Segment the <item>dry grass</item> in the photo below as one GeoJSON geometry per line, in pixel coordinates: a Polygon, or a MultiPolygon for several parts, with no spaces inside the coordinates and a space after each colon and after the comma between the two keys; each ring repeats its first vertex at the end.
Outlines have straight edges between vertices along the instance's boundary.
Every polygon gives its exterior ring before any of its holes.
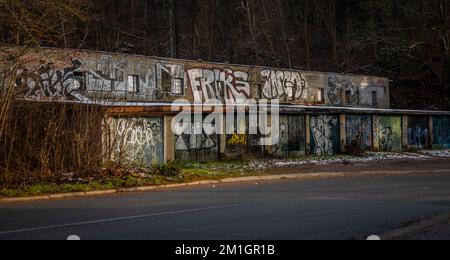
{"type": "Polygon", "coordinates": [[[58,104],[32,103],[24,101],[11,101],[3,132],[0,138],[0,177],[2,187],[25,185],[29,183],[54,179],[58,179],[58,175],[66,173],[74,173],[79,177],[88,177],[102,167],[102,124],[104,116],[102,108],[94,106],[67,104],[58,104]]]}

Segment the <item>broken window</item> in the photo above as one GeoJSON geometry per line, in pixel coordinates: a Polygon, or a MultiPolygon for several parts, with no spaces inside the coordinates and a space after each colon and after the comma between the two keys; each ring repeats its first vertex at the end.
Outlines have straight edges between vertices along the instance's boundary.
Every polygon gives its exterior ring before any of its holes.
{"type": "Polygon", "coordinates": [[[127,90],[128,92],[139,93],[139,76],[135,75],[132,75],[128,76],[128,83],[127,90]]]}
{"type": "Polygon", "coordinates": [[[175,78],[172,82],[172,86],[171,93],[174,95],[178,95],[183,96],[184,94],[184,81],[183,79],[175,78]]]}

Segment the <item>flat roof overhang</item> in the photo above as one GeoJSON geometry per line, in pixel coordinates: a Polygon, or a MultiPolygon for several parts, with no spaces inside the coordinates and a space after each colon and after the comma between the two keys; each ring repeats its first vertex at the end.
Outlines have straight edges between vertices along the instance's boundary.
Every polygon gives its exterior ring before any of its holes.
{"type": "MultiPolygon", "coordinates": [[[[191,107],[191,109],[194,113],[195,108],[206,107],[214,107],[213,105],[180,103],[174,102],[144,102],[112,101],[92,101],[88,102],[70,101],[25,101],[28,102],[54,104],[65,104],[80,105],[99,106],[105,108],[108,114],[134,114],[138,115],[142,113],[177,114],[177,111],[173,112],[171,107],[191,107]]],[[[450,116],[450,111],[422,110],[390,109],[363,108],[359,107],[345,107],[327,106],[305,105],[279,104],[278,107],[280,113],[287,114],[294,114],[298,113],[305,114],[326,113],[337,114],[352,114],[405,115],[420,115],[443,116],[450,116]]],[[[249,110],[251,106],[252,108],[256,108],[257,104],[250,105],[246,104],[230,104],[224,105],[220,104],[216,104],[216,107],[220,107],[223,111],[227,111],[228,109],[245,108],[249,110]]],[[[213,110],[208,111],[207,109],[203,112],[212,112],[213,110]]]]}

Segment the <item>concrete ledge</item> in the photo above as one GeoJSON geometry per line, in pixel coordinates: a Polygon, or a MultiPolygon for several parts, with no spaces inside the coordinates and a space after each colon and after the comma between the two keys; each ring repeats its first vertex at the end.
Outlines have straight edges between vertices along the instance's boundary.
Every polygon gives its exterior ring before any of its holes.
{"type": "Polygon", "coordinates": [[[39,201],[50,200],[50,196],[36,196],[32,197],[14,198],[6,198],[0,199],[0,203],[15,203],[22,202],[39,201]]]}
{"type": "Polygon", "coordinates": [[[86,192],[74,192],[76,193],[71,193],[57,194],[53,194],[49,195],[49,198],[52,199],[60,199],[71,198],[84,197],[86,196],[86,192]]]}
{"type": "Polygon", "coordinates": [[[243,177],[227,178],[220,180],[208,180],[185,183],[154,186],[149,186],[130,188],[124,188],[116,190],[105,190],[86,192],[82,192],[59,194],[53,194],[42,196],[15,198],[0,198],[0,204],[50,200],[74,198],[108,195],[121,193],[154,191],[160,189],[169,189],[203,185],[223,184],[230,183],[250,182],[267,181],[287,180],[294,179],[303,180],[326,179],[330,178],[374,176],[395,175],[405,175],[413,173],[416,174],[439,173],[450,173],[450,170],[436,170],[432,171],[417,171],[413,172],[407,171],[368,171],[357,173],[333,172],[316,173],[294,174],[271,175],[263,176],[249,176],[243,177]]]}
{"type": "Polygon", "coordinates": [[[114,194],[118,193],[118,190],[101,190],[99,191],[94,191],[86,192],[86,196],[92,196],[105,195],[114,194]]]}

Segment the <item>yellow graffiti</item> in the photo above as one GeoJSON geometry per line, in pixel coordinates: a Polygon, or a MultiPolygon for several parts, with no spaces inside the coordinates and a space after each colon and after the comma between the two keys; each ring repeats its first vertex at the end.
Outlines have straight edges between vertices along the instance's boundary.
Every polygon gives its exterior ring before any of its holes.
{"type": "Polygon", "coordinates": [[[238,146],[246,145],[247,143],[247,139],[246,135],[242,135],[235,134],[234,133],[232,137],[228,139],[227,144],[230,145],[240,145],[238,146]]]}

